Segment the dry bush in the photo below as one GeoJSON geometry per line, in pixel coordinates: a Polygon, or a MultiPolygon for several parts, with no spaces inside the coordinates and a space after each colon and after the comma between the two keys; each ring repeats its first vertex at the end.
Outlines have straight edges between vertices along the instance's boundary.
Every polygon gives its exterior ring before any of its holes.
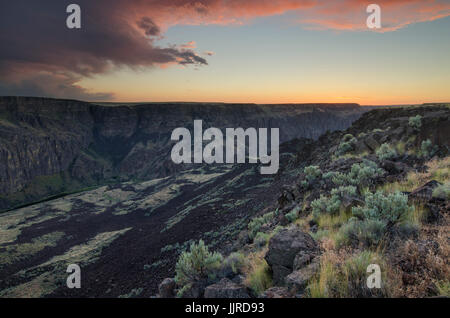
{"type": "Polygon", "coordinates": [[[384,297],[395,297],[398,289],[399,276],[397,271],[387,262],[381,251],[360,250],[349,248],[342,248],[336,251],[334,241],[330,239],[325,239],[320,243],[323,251],[320,261],[320,270],[310,282],[307,289],[307,296],[314,298],[339,298],[384,297]],[[382,275],[382,285],[381,289],[370,289],[366,286],[368,277],[367,268],[369,264],[377,264],[381,267],[382,275]]]}
{"type": "Polygon", "coordinates": [[[264,257],[267,251],[267,246],[265,248],[257,252],[246,255],[247,259],[244,266],[243,271],[245,278],[244,284],[248,287],[257,295],[259,295],[272,286],[272,279],[269,266],[265,260],[264,257]]]}
{"type": "Polygon", "coordinates": [[[400,292],[401,296],[408,297],[425,297],[439,295],[439,290],[438,285],[448,280],[450,276],[450,258],[449,235],[449,225],[439,227],[433,226],[423,227],[420,239],[417,241],[408,240],[397,250],[395,257],[398,269],[402,271],[402,283],[400,292]]]}

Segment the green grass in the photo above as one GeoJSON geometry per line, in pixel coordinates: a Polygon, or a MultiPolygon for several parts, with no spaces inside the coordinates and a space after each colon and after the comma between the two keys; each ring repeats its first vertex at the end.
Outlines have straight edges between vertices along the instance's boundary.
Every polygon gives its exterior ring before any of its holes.
{"type": "Polygon", "coordinates": [[[309,282],[307,289],[307,295],[312,298],[327,298],[358,297],[385,296],[389,296],[388,284],[386,273],[382,271],[382,288],[373,290],[367,289],[366,281],[368,276],[367,269],[368,265],[373,264],[378,264],[382,269],[386,268],[385,262],[380,254],[370,251],[363,251],[350,257],[343,255],[339,255],[332,253],[327,253],[322,256],[319,273],[309,282]]]}
{"type": "Polygon", "coordinates": [[[401,181],[397,182],[390,183],[386,183],[379,187],[378,186],[378,190],[382,190],[391,193],[397,191],[410,192],[430,181],[433,180],[437,181],[441,183],[447,183],[450,179],[450,155],[442,159],[437,159],[427,162],[428,171],[422,173],[413,171],[408,173],[405,179],[401,181]]]}
{"type": "Polygon", "coordinates": [[[446,281],[440,281],[436,283],[437,291],[438,289],[438,294],[439,296],[450,297],[450,281],[448,280],[444,280],[446,281]]]}
{"type": "Polygon", "coordinates": [[[58,241],[64,236],[64,232],[52,232],[39,237],[35,238],[30,242],[17,244],[13,245],[8,245],[4,247],[3,251],[0,251],[0,264],[12,264],[19,261],[23,260],[41,251],[47,247],[52,247],[56,246],[58,241]]]}
{"type": "Polygon", "coordinates": [[[351,212],[342,210],[338,214],[334,215],[330,214],[321,214],[317,219],[317,221],[319,229],[324,229],[331,230],[339,228],[342,225],[346,223],[351,216],[351,212]]]}
{"type": "Polygon", "coordinates": [[[249,288],[257,295],[259,295],[272,286],[272,279],[269,266],[263,257],[268,249],[265,249],[247,256],[247,262],[244,271],[245,275],[245,279],[244,284],[249,288]]]}

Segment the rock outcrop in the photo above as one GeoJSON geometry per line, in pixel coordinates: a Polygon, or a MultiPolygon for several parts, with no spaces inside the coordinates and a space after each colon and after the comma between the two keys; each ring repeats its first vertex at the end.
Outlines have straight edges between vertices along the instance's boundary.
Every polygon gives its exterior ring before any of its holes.
{"type": "Polygon", "coordinates": [[[293,272],[294,268],[298,268],[309,262],[317,255],[318,250],[318,246],[314,239],[308,234],[297,228],[289,228],[282,230],[273,236],[269,242],[269,248],[265,258],[272,270],[273,274],[273,283],[278,286],[284,285],[286,276],[293,272]]]}
{"type": "Polygon", "coordinates": [[[262,298],[288,298],[292,297],[292,295],[288,290],[286,287],[272,287],[268,289],[259,297],[262,298]]]}
{"type": "Polygon", "coordinates": [[[175,292],[176,283],[174,279],[172,278],[167,278],[163,280],[159,286],[159,297],[162,298],[172,298],[175,296],[175,292]]]}
{"type": "Polygon", "coordinates": [[[226,278],[224,278],[217,283],[206,287],[204,294],[204,298],[248,298],[250,297],[245,286],[237,284],[233,282],[226,278]]]}
{"type": "Polygon", "coordinates": [[[315,275],[319,268],[319,263],[316,261],[304,267],[294,271],[285,278],[285,284],[289,291],[293,294],[302,294],[307,286],[307,285],[311,278],[315,275]]]}
{"type": "Polygon", "coordinates": [[[280,143],[302,137],[315,139],[326,131],[332,131],[346,128],[362,114],[363,110],[355,104],[340,104],[268,105],[242,104],[163,103],[129,106],[122,105],[103,106],[78,101],[20,97],[0,97],[0,210],[35,201],[54,195],[112,182],[136,179],[144,180],[172,175],[176,172],[190,167],[175,165],[170,159],[170,151],[174,143],[170,140],[171,132],[178,127],[184,127],[192,130],[194,119],[201,119],[210,126],[220,128],[231,127],[280,128],[280,143]]]}

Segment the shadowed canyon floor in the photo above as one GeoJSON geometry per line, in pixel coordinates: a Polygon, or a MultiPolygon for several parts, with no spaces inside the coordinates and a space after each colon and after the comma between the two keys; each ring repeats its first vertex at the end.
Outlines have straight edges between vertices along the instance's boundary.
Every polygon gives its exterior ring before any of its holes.
{"type": "Polygon", "coordinates": [[[212,166],[207,168],[185,171],[175,176],[136,183],[131,182],[101,187],[94,190],[72,195],[0,214],[1,231],[0,296],[119,296],[135,289],[143,288],[142,297],[156,294],[158,282],[173,272],[176,259],[180,250],[186,248],[190,242],[203,238],[221,250],[230,249],[238,233],[245,227],[252,215],[275,202],[277,192],[273,190],[276,183],[271,177],[262,178],[256,166],[212,166]],[[69,290],[65,287],[66,271],[68,263],[78,263],[83,269],[83,288],[79,290],[69,290]]]}

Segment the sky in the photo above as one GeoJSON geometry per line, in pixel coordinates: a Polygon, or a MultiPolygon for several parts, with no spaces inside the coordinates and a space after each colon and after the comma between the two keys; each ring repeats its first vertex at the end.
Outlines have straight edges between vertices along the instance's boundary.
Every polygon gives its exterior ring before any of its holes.
{"type": "Polygon", "coordinates": [[[276,103],[353,102],[364,105],[415,104],[426,102],[450,102],[450,0],[342,0],[330,1],[308,0],[95,0],[53,0],[31,1],[17,0],[0,4],[0,95],[39,96],[78,99],[91,101],[139,102],[189,101],[206,102],[276,103]],[[75,2],[81,7],[81,29],[68,29],[66,7],[75,2]],[[381,29],[368,29],[366,8],[373,2],[381,7],[381,29]]]}

